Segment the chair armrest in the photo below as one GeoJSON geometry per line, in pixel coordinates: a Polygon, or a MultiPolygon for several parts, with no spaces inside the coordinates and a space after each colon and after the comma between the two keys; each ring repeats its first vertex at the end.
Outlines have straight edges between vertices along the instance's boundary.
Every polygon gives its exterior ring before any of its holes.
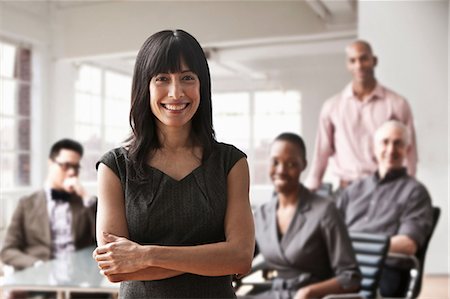
{"type": "Polygon", "coordinates": [[[388,254],[388,258],[392,258],[402,260],[408,260],[412,262],[414,267],[413,267],[414,269],[419,270],[420,268],[420,263],[416,256],[412,255],[405,255],[407,254],[389,252],[388,254]]]}
{"type": "Polygon", "coordinates": [[[263,254],[259,254],[253,259],[252,264],[251,270],[249,274],[252,273],[257,272],[255,271],[263,270],[267,269],[267,265],[263,256],[261,255],[263,254]]]}
{"type": "Polygon", "coordinates": [[[406,296],[405,299],[412,299],[414,295],[414,291],[418,282],[418,279],[420,279],[420,273],[421,269],[420,263],[416,256],[412,255],[408,255],[400,253],[388,253],[388,258],[392,258],[400,260],[406,260],[413,263],[413,267],[409,269],[410,275],[410,279],[408,287],[406,292],[406,296]]]}

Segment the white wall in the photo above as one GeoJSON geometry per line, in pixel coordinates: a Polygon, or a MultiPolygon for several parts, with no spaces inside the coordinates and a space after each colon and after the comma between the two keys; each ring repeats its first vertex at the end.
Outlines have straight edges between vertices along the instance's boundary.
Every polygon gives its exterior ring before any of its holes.
{"type": "Polygon", "coordinates": [[[434,205],[442,208],[442,215],[430,245],[425,271],[429,273],[448,273],[449,248],[448,209],[449,204],[448,181],[449,177],[448,150],[448,37],[449,2],[445,1],[392,1],[388,2],[374,1],[361,1],[359,5],[359,37],[371,42],[379,59],[379,65],[377,69],[377,76],[382,83],[390,87],[406,97],[411,105],[413,111],[417,133],[419,160],[417,178],[426,185],[432,197],[434,205]]]}

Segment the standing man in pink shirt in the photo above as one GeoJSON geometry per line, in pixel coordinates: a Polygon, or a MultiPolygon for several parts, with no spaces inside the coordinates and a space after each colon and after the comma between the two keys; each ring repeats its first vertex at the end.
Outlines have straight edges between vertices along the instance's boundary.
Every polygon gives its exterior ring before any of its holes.
{"type": "Polygon", "coordinates": [[[373,155],[373,135],[377,128],[388,120],[397,120],[405,124],[411,137],[411,145],[406,157],[405,165],[409,174],[414,177],[416,170],[417,156],[416,141],[412,113],[408,102],[401,96],[378,83],[375,77],[374,70],[378,61],[377,57],[373,54],[369,42],[358,40],[347,46],[346,50],[347,60],[346,65],[352,76],[352,81],[339,93],[326,101],[323,106],[320,115],[312,166],[305,184],[311,190],[317,190],[320,186],[330,158],[330,165],[334,175],[338,176],[340,189],[344,188],[354,181],[372,173],[378,168],[373,155]]]}

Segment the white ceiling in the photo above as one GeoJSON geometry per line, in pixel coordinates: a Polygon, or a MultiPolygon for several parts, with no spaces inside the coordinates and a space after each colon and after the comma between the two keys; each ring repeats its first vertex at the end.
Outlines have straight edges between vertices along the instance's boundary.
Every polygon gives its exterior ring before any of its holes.
{"type": "MultiPolygon", "coordinates": [[[[209,63],[212,75],[215,79],[224,80],[238,76],[247,79],[263,80],[270,77],[272,81],[293,71],[297,68],[303,68],[331,59],[335,59],[341,56],[345,45],[356,37],[357,4],[356,0],[325,1],[321,0],[298,0],[295,7],[302,10],[300,14],[304,17],[308,11],[312,18],[319,20],[323,28],[322,32],[317,32],[294,34],[290,33],[284,36],[271,36],[231,40],[233,39],[209,42],[202,44],[209,57],[209,63]]],[[[135,53],[124,53],[126,54],[108,55],[104,57],[83,58],[84,61],[103,66],[123,72],[131,74],[134,65],[135,53]]],[[[94,4],[106,6],[112,4],[107,1],[84,2],[59,0],[49,2],[55,10],[65,12],[94,4]]],[[[272,20],[269,22],[282,22],[286,24],[294,24],[295,19],[297,14],[293,13],[285,17],[293,20],[284,19],[272,20]]],[[[261,2],[257,1],[248,1],[257,8],[262,7],[261,2]]],[[[277,0],[281,6],[288,5],[288,1],[277,0]]],[[[295,30],[286,30],[286,32],[295,32],[295,30]]],[[[122,0],[121,2],[125,3],[129,0],[122,0]]],[[[228,4],[233,6],[235,1],[228,4]]]]}

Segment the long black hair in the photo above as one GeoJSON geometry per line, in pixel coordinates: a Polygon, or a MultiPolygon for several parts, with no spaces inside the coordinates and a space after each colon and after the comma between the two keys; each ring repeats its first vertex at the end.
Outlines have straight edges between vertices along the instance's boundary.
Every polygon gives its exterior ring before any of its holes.
{"type": "Polygon", "coordinates": [[[181,62],[184,61],[191,71],[198,76],[200,83],[200,104],[192,119],[192,131],[195,144],[203,148],[202,161],[206,160],[211,152],[215,140],[215,136],[212,121],[211,88],[211,82],[208,64],[203,50],[197,40],[190,34],[182,30],[164,30],[151,35],[143,44],[137,56],[134,71],[132,83],[131,106],[129,119],[132,130],[131,136],[127,140],[127,147],[130,160],[134,163],[139,176],[144,176],[144,167],[147,162],[148,154],[161,147],[156,130],[155,118],[150,107],[150,96],[149,85],[152,77],[160,73],[173,73],[181,71],[181,62]]]}

